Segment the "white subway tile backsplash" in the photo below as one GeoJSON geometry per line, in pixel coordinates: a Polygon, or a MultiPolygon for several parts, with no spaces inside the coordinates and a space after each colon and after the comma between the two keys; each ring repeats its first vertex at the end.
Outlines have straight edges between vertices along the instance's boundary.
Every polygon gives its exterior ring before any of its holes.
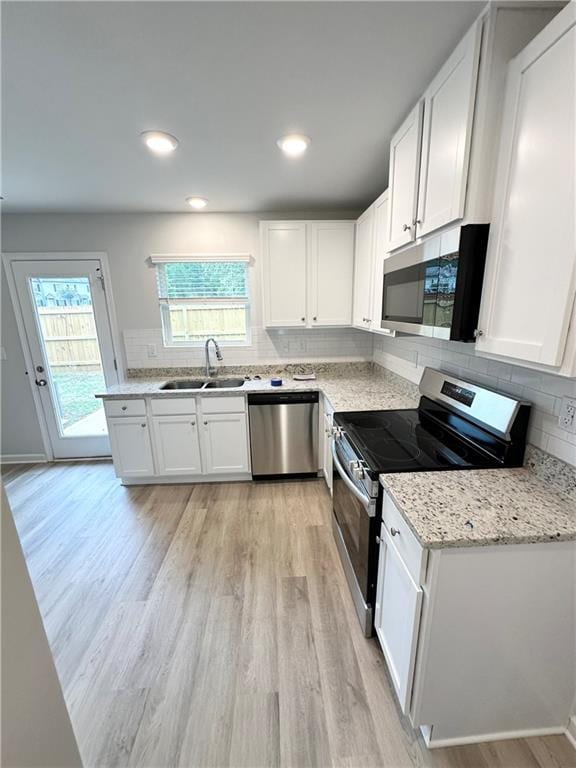
{"type": "Polygon", "coordinates": [[[571,464],[576,466],[576,436],[559,428],[557,420],[562,396],[576,397],[576,380],[537,371],[503,362],[477,356],[473,345],[420,337],[400,336],[393,338],[375,336],[373,358],[375,362],[418,383],[424,367],[429,366],[455,374],[461,378],[475,382],[529,401],[533,404],[529,435],[529,442],[571,464]]]}

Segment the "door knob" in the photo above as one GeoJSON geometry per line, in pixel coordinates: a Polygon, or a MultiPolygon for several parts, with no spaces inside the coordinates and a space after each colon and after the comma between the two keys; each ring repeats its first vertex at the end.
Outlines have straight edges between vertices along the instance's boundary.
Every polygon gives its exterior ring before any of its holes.
{"type": "Polygon", "coordinates": [[[47,380],[45,379],[36,379],[35,381],[36,385],[40,387],[44,387],[47,386],[47,380]]]}

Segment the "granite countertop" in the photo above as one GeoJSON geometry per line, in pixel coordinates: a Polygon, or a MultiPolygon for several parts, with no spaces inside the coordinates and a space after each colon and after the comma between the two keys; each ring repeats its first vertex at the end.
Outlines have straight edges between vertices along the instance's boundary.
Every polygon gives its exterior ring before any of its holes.
{"type": "MultiPolygon", "coordinates": [[[[281,387],[272,387],[270,383],[270,372],[265,370],[261,374],[259,369],[227,369],[219,378],[248,375],[252,377],[240,387],[215,389],[175,390],[162,390],[161,386],[168,380],[183,377],[165,375],[161,377],[130,378],[125,382],[111,387],[95,396],[110,399],[140,398],[149,396],[160,397],[191,397],[197,395],[209,397],[272,391],[277,392],[321,391],[329,400],[335,411],[400,409],[417,407],[419,397],[418,387],[405,379],[378,366],[362,365],[314,365],[317,377],[314,381],[293,381],[292,376],[295,371],[286,370],[280,373],[284,383],[281,387]],[[262,375],[261,379],[253,379],[253,375],[262,375]]],[[[206,379],[203,375],[188,374],[187,378],[206,379]]]]}
{"type": "Polygon", "coordinates": [[[381,483],[394,501],[422,545],[428,548],[440,548],[576,540],[576,469],[528,445],[526,463],[523,468],[386,474],[380,476],[381,483]]]}

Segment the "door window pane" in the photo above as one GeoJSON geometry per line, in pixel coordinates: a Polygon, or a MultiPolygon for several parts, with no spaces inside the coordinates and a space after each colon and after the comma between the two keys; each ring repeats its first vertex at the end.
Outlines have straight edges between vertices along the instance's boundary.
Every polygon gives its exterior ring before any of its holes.
{"type": "Polygon", "coordinates": [[[66,437],[107,435],[107,429],[102,400],[94,398],[94,394],[106,388],[93,310],[89,277],[51,278],[31,278],[30,283],[40,329],[40,334],[49,368],[45,375],[37,373],[37,378],[46,378],[49,383],[61,434],[66,437]]]}

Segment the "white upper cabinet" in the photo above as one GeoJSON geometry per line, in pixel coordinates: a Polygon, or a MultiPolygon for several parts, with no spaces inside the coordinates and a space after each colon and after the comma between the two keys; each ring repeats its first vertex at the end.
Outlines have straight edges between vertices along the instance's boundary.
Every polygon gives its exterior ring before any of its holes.
{"type": "Polygon", "coordinates": [[[270,221],[261,223],[264,326],[269,327],[305,327],[342,326],[350,325],[352,317],[352,294],[354,259],[354,221],[270,221]]]}
{"type": "Polygon", "coordinates": [[[327,221],[323,222],[310,222],[308,226],[309,300],[308,323],[314,326],[345,326],[351,324],[352,314],[352,290],[354,263],[354,222],[327,221]]]}
{"type": "Polygon", "coordinates": [[[297,221],[264,222],[261,227],[263,262],[263,292],[265,325],[284,327],[297,326],[302,327],[306,325],[306,288],[307,264],[306,223],[297,221]]]}
{"type": "Polygon", "coordinates": [[[373,259],[375,206],[371,205],[358,219],[356,225],[356,244],[355,253],[354,276],[353,325],[357,328],[370,329],[371,314],[372,266],[373,259]]]}
{"type": "Polygon", "coordinates": [[[374,202],[374,241],[372,271],[372,303],[370,315],[370,330],[382,333],[381,324],[383,292],[384,262],[388,255],[389,248],[388,243],[388,222],[389,200],[388,189],[374,202]]]}
{"type": "Polygon", "coordinates": [[[576,7],[571,3],[510,64],[492,222],[489,241],[484,291],[479,324],[478,350],[567,375],[576,375],[576,320],[574,307],[576,290],[575,184],[576,86],[576,7]]]}
{"type": "Polygon", "coordinates": [[[390,147],[390,161],[389,180],[390,188],[389,237],[389,245],[390,251],[413,241],[415,237],[415,225],[418,191],[418,183],[420,164],[422,129],[423,101],[420,101],[408,116],[392,139],[390,147]]]}
{"type": "Polygon", "coordinates": [[[481,26],[477,23],[468,33],[431,83],[424,95],[424,122],[422,136],[418,206],[416,225],[418,236],[422,236],[464,216],[467,176],[479,59],[481,26]]]}

